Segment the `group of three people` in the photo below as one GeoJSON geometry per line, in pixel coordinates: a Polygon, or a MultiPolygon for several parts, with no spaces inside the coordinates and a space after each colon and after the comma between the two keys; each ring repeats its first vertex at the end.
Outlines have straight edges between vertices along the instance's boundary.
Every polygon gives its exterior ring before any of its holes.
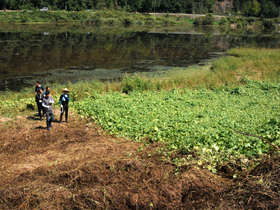
{"type": "MultiPolygon", "coordinates": [[[[41,121],[42,121],[42,117],[46,117],[46,119],[47,129],[50,130],[50,127],[53,127],[52,122],[54,118],[53,109],[52,110],[52,105],[54,102],[54,100],[50,94],[50,87],[47,87],[45,92],[43,87],[38,80],[37,82],[36,82],[35,91],[36,95],[35,99],[37,104],[38,109],[38,113],[41,121]]],[[[65,111],[65,119],[68,124],[68,103],[70,100],[69,93],[71,92],[66,88],[65,87],[62,91],[63,94],[60,97],[59,102],[61,106],[60,124],[62,121],[63,114],[65,111]]]]}

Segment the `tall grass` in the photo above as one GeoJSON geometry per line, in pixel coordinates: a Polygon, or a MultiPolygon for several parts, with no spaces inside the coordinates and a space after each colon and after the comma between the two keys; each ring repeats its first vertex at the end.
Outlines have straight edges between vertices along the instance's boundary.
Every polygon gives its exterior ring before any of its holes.
{"type": "Polygon", "coordinates": [[[198,86],[201,86],[208,89],[215,89],[227,86],[235,87],[243,84],[243,77],[258,81],[265,81],[273,83],[280,83],[280,49],[252,48],[234,48],[236,49],[231,49],[227,52],[228,56],[223,57],[213,62],[213,65],[206,65],[202,67],[195,66],[191,67],[187,70],[180,69],[168,72],[164,75],[160,77],[156,77],[152,78],[140,76],[130,77],[125,77],[122,82],[122,91],[127,92],[135,90],[169,90],[175,87],[178,88],[190,88],[192,89],[198,86]]]}
{"type": "Polygon", "coordinates": [[[279,76],[280,71],[279,67],[280,63],[280,49],[251,48],[236,48],[228,51],[229,57],[222,58],[213,63],[213,72],[221,77],[222,80],[226,80],[237,83],[240,78],[245,76],[251,79],[256,80],[264,80],[275,83],[275,82],[279,82],[280,77],[279,76]],[[232,76],[229,78],[224,78],[226,74],[232,76]]]}

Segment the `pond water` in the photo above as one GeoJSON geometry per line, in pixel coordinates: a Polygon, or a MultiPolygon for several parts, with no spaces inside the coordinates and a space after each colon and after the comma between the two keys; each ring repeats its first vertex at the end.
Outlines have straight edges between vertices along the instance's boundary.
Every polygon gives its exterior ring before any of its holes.
{"type": "Polygon", "coordinates": [[[129,74],[155,71],[166,69],[171,70],[176,67],[186,68],[191,65],[201,65],[210,59],[217,58],[225,54],[226,50],[233,47],[244,46],[279,47],[280,39],[278,35],[256,34],[241,34],[222,31],[216,28],[174,28],[170,29],[162,28],[107,28],[87,26],[68,26],[63,25],[45,26],[39,25],[0,27],[0,91],[8,89],[18,91],[25,87],[33,86],[38,79],[45,86],[57,82],[62,83],[75,82],[86,79],[98,79],[104,81],[120,78],[125,74],[129,74]]]}

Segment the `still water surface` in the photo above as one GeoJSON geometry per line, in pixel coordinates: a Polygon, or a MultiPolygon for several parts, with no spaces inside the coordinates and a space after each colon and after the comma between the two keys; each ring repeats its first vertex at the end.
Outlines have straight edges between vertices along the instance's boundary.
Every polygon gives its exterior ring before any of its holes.
{"type": "Polygon", "coordinates": [[[56,31],[55,27],[50,31],[41,27],[40,30],[11,30],[12,32],[4,31],[0,29],[0,90],[10,89],[11,90],[20,90],[24,87],[33,86],[36,80],[40,80],[45,86],[55,82],[63,83],[74,82],[81,80],[88,79],[111,80],[122,77],[126,72],[127,74],[155,71],[162,68],[171,69],[177,67],[185,68],[191,65],[198,64],[203,65],[204,61],[222,56],[229,48],[240,46],[278,47],[280,38],[270,35],[234,35],[222,33],[217,30],[200,29],[178,30],[168,31],[164,29],[155,29],[153,28],[141,30],[137,29],[114,30],[107,28],[92,28],[88,31],[82,30],[69,30],[65,29],[56,31]]]}

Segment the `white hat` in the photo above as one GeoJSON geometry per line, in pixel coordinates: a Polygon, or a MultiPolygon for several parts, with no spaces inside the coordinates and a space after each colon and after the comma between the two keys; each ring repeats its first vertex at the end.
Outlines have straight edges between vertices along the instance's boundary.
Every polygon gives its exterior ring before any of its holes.
{"type": "Polygon", "coordinates": [[[62,93],[66,93],[64,92],[69,93],[71,92],[66,88],[65,87],[62,91],[62,93]]]}

